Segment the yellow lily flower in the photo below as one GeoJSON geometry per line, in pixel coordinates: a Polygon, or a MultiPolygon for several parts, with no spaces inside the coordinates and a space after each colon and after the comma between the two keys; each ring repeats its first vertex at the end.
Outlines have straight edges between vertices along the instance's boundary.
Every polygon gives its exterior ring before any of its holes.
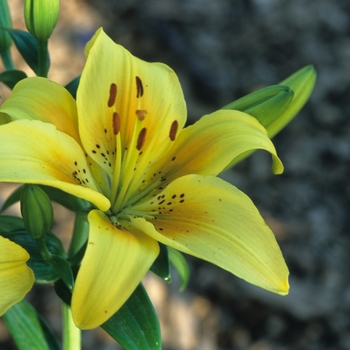
{"type": "Polygon", "coordinates": [[[24,298],[31,288],[34,282],[34,273],[26,264],[26,262],[29,258],[29,254],[20,246],[4,237],[0,236],[0,316],[4,314],[9,308],[24,298]]]}
{"type": "Polygon", "coordinates": [[[76,325],[82,329],[90,329],[99,326],[117,311],[129,297],[149,269],[159,253],[159,242],[215,264],[249,282],[276,293],[284,295],[288,292],[288,271],[274,236],[249,198],[233,186],[216,177],[232,159],[249,150],[262,149],[272,153],[274,173],[283,172],[283,167],[265,130],[253,117],[238,111],[220,110],[204,117],[192,126],[185,128],[186,107],[180,84],[174,72],[167,65],[143,62],[113,42],[100,28],[86,47],[87,61],[82,74],[76,102],[62,86],[43,78],[28,78],[18,83],[9,99],[3,104],[0,111],[16,121],[0,126],[0,181],[42,184],[55,187],[91,202],[97,207],[89,213],[89,236],[87,249],[77,276],[72,298],[72,313],[76,325]]]}

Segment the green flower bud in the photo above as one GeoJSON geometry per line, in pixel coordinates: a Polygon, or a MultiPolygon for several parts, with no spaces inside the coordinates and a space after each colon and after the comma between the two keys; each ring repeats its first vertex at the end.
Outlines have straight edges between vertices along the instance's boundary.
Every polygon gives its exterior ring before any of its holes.
{"type": "Polygon", "coordinates": [[[279,132],[292,120],[305,104],[308,100],[314,88],[317,76],[314,66],[310,65],[303,68],[296,72],[286,79],[281,82],[280,85],[285,85],[290,87],[294,92],[294,97],[292,102],[284,112],[275,120],[267,127],[268,135],[271,138],[279,132]]]}
{"type": "Polygon", "coordinates": [[[47,41],[51,35],[57,23],[59,12],[59,0],[25,0],[25,4],[24,13],[26,26],[29,32],[40,41],[47,41]]]}
{"type": "Polygon", "coordinates": [[[35,185],[24,185],[22,190],[21,197],[21,212],[23,219],[25,227],[28,232],[34,239],[38,239],[42,237],[48,233],[51,229],[53,224],[54,217],[53,213],[53,209],[49,198],[45,192],[39,187],[35,185]]]}
{"type": "Polygon", "coordinates": [[[12,39],[7,31],[2,29],[3,28],[10,28],[12,27],[12,23],[8,4],[7,0],[0,0],[0,52],[3,52],[9,49],[12,43],[12,39]]]}
{"type": "Polygon", "coordinates": [[[253,92],[223,107],[222,109],[238,110],[247,113],[254,117],[266,128],[284,112],[291,103],[295,94],[288,86],[278,85],[274,85],[253,92]]]}

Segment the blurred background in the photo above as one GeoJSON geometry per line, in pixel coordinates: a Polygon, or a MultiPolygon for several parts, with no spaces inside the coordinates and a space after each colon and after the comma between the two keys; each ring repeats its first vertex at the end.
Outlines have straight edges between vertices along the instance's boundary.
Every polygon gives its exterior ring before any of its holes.
{"type": "MultiPolygon", "coordinates": [[[[140,58],[167,63],[177,72],[188,103],[189,123],[258,88],[277,83],[305,65],[313,64],[318,72],[316,87],[310,100],[296,119],[273,140],[285,167],[284,175],[272,176],[270,157],[262,153],[256,153],[222,176],[251,197],[276,235],[290,270],[291,293],[285,297],[276,296],[252,286],[210,264],[187,256],[191,271],[190,283],[185,292],[180,293],[176,274],[172,285],[167,285],[152,275],[146,276],[145,285],[154,303],[161,321],[164,350],[324,350],[350,350],[350,223],[349,206],[350,184],[350,1],[346,0],[131,0],[61,0],[61,13],[58,25],[50,43],[52,65],[49,78],[65,85],[80,73],[84,63],[83,47],[98,27],[102,26],[110,36],[140,58]]],[[[28,296],[47,317],[51,326],[60,335],[60,305],[50,286],[38,288],[28,296]]],[[[83,349],[120,349],[103,330],[83,332],[83,349]]],[[[63,237],[71,229],[72,219],[69,213],[57,208],[55,232],[63,237]]],[[[9,0],[15,28],[24,28],[22,0],[9,0]]],[[[0,322],[0,349],[15,349],[4,326],[0,322]]],[[[33,75],[13,50],[20,68],[33,75]]],[[[12,188],[1,186],[1,200],[7,196],[12,188]]],[[[0,93],[4,98],[9,92],[1,85],[0,93]]]]}

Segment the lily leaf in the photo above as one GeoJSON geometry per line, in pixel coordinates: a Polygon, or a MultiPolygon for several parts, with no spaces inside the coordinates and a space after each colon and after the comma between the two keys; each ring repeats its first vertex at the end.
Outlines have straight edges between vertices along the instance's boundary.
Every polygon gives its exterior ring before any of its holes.
{"type": "Polygon", "coordinates": [[[7,70],[9,71],[2,72],[0,75],[0,82],[4,83],[7,86],[12,90],[17,83],[21,80],[27,77],[26,73],[22,71],[18,70],[7,70]]]}
{"type": "MultiPolygon", "coordinates": [[[[16,47],[25,61],[33,71],[37,74],[39,73],[38,50],[38,42],[36,38],[31,34],[25,31],[18,30],[14,29],[6,29],[9,33],[16,47]]],[[[47,70],[50,65],[50,60],[48,55],[47,64],[47,70]]]]}
{"type": "Polygon", "coordinates": [[[141,349],[146,350],[156,350],[161,349],[161,339],[159,322],[153,306],[142,284],[140,284],[135,291],[123,306],[107,321],[101,327],[121,345],[126,350],[137,350],[141,349]]]}
{"type": "MultiPolygon", "coordinates": [[[[35,282],[39,284],[47,284],[56,281],[59,277],[53,268],[44,260],[39,251],[35,240],[23,229],[15,231],[7,232],[1,232],[2,236],[9,239],[14,242],[26,249],[30,256],[30,258],[26,264],[34,271],[35,277],[35,282]]],[[[59,255],[63,255],[64,253],[63,247],[61,241],[57,237],[50,233],[45,236],[46,242],[48,248],[51,253],[59,255]]]]}
{"type": "Polygon", "coordinates": [[[157,258],[154,262],[150,269],[152,272],[161,278],[167,283],[171,283],[172,279],[171,280],[170,265],[169,256],[168,252],[168,248],[166,245],[160,244],[159,243],[160,248],[160,252],[157,258]]]}
{"type": "Polygon", "coordinates": [[[22,218],[14,216],[1,215],[0,218],[0,235],[6,236],[6,233],[10,233],[14,231],[23,230],[24,230],[24,223],[22,218]]]}
{"type": "Polygon", "coordinates": [[[79,85],[80,80],[80,76],[78,76],[66,85],[65,87],[70,93],[73,97],[75,99],[76,99],[76,95],[77,89],[79,85]]]}
{"type": "Polygon", "coordinates": [[[183,291],[186,287],[188,283],[189,279],[190,272],[189,267],[186,260],[183,255],[183,254],[176,250],[170,247],[168,247],[169,251],[169,255],[171,263],[174,266],[178,273],[181,281],[180,291],[183,291]]]}
{"type": "Polygon", "coordinates": [[[21,186],[19,187],[11,193],[11,195],[7,198],[3,204],[2,209],[1,207],[0,213],[1,213],[14,204],[20,201],[22,188],[24,186],[21,186]]]}
{"type": "Polygon", "coordinates": [[[69,290],[73,290],[74,283],[74,279],[72,271],[67,261],[62,257],[58,255],[52,255],[52,256],[49,261],[50,266],[54,269],[57,274],[63,281],[69,289],[69,290]]]}
{"type": "Polygon", "coordinates": [[[40,315],[36,311],[26,300],[23,300],[11,307],[3,316],[6,324],[17,345],[20,350],[32,349],[41,350],[57,350],[61,349],[59,344],[52,331],[40,315]]]}

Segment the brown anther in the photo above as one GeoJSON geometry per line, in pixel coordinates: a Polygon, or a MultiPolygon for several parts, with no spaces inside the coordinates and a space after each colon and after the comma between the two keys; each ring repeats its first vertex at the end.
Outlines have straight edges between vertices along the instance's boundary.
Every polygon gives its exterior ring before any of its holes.
{"type": "Polygon", "coordinates": [[[113,131],[116,136],[119,133],[120,129],[120,118],[118,113],[116,112],[114,112],[113,115],[113,121],[112,119],[113,125],[113,131]]]}
{"type": "Polygon", "coordinates": [[[146,134],[147,129],[146,128],[142,128],[140,132],[138,137],[137,144],[136,146],[137,150],[141,150],[141,149],[143,145],[145,140],[146,134]]]}
{"type": "Polygon", "coordinates": [[[110,85],[109,98],[108,103],[108,107],[112,107],[115,103],[117,94],[117,87],[115,83],[113,83],[110,85]]]}
{"type": "Polygon", "coordinates": [[[137,75],[136,77],[136,84],[137,92],[136,97],[138,98],[143,96],[144,92],[143,85],[141,80],[137,75]]]}
{"type": "Polygon", "coordinates": [[[147,111],[145,110],[136,110],[136,114],[139,120],[142,121],[144,120],[147,113],[147,111]]]}
{"type": "Polygon", "coordinates": [[[174,141],[175,140],[178,127],[178,122],[176,119],[172,124],[170,129],[169,136],[171,141],[174,141]]]}

